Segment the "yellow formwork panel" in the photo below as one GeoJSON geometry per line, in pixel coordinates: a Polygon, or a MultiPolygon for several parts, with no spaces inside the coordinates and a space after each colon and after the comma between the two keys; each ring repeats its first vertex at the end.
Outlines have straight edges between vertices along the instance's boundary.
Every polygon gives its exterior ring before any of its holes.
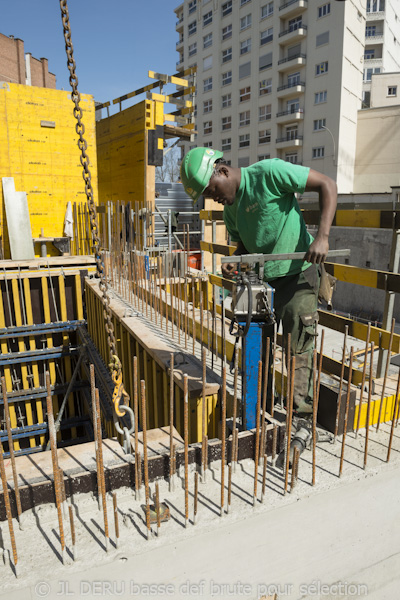
{"type": "MultiPolygon", "coordinates": [[[[64,224],[65,213],[68,201],[86,201],[86,197],[75,128],[76,120],[73,115],[73,105],[70,92],[51,89],[5,83],[0,89],[0,166],[3,177],[14,177],[16,191],[26,191],[31,219],[32,236],[39,237],[42,227],[45,237],[62,237],[64,224]],[[47,123],[55,126],[43,126],[47,123]]],[[[92,96],[82,94],[81,102],[90,166],[95,203],[97,200],[97,164],[95,134],[95,119],[94,102],[92,96]]],[[[0,194],[2,205],[2,235],[6,258],[10,257],[2,188],[0,194]]],[[[37,246],[37,254],[41,250],[37,246]]]]}

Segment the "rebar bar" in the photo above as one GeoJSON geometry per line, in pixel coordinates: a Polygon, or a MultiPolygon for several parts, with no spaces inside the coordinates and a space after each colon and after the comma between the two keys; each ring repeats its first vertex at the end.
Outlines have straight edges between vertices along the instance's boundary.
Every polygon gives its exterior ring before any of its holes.
{"type": "Polygon", "coordinates": [[[147,538],[149,541],[151,532],[150,515],[149,492],[149,484],[148,461],[147,436],[147,426],[146,403],[146,392],[145,381],[141,379],[141,394],[142,416],[143,455],[144,463],[144,474],[145,488],[146,510],[146,516],[147,538]]]}
{"type": "Polygon", "coordinates": [[[372,389],[373,375],[373,368],[374,348],[375,350],[374,341],[371,344],[371,350],[369,378],[369,385],[367,405],[366,427],[365,436],[364,459],[363,469],[365,469],[367,465],[368,451],[369,432],[370,426],[371,404],[372,389]]]}
{"type": "Polygon", "coordinates": [[[335,422],[334,438],[334,442],[335,442],[338,434],[339,420],[341,405],[341,400],[343,381],[345,367],[346,351],[346,346],[348,331],[348,327],[346,324],[345,329],[344,340],[343,344],[342,361],[340,379],[338,395],[337,402],[337,408],[335,422]]]}
{"type": "Polygon", "coordinates": [[[263,457],[263,469],[262,486],[261,499],[261,503],[264,503],[265,492],[266,488],[266,484],[267,464],[267,454],[264,454],[263,457]]]}
{"type": "Polygon", "coordinates": [[[202,450],[201,471],[202,481],[205,482],[205,447],[206,425],[206,351],[204,347],[202,349],[202,450]]]}
{"type": "Polygon", "coordinates": [[[99,459],[100,471],[100,475],[101,481],[100,486],[102,497],[103,516],[104,522],[105,546],[107,553],[109,549],[109,540],[108,517],[107,512],[106,493],[105,478],[104,467],[103,454],[102,443],[101,422],[100,411],[99,392],[96,387],[95,391],[97,422],[98,453],[99,459]]]}
{"type": "Polygon", "coordinates": [[[100,468],[99,451],[99,443],[97,425],[97,416],[95,388],[95,371],[94,366],[92,363],[90,366],[90,381],[91,391],[92,413],[92,418],[94,438],[95,450],[96,465],[97,479],[98,486],[97,493],[98,509],[101,510],[102,504],[102,491],[101,487],[102,483],[100,468]]]}
{"type": "MultiPolygon", "coordinates": [[[[134,356],[133,361],[133,390],[134,412],[136,423],[140,422],[139,421],[138,398],[138,375],[137,356],[134,356]]],[[[136,461],[137,457],[139,454],[139,450],[138,427],[135,427],[134,443],[135,453],[135,498],[137,501],[140,497],[139,474],[138,465],[136,461]]]]}
{"type": "Polygon", "coordinates": [[[264,380],[262,402],[262,424],[259,454],[260,458],[265,452],[266,439],[265,441],[266,433],[266,406],[268,383],[269,361],[270,343],[270,339],[271,338],[267,337],[266,344],[266,350],[264,366],[264,380]]]}
{"type": "Polygon", "coordinates": [[[188,430],[188,377],[186,373],[184,376],[184,480],[185,502],[185,529],[188,525],[189,513],[188,490],[188,439],[189,435],[188,430]]]}
{"type": "Polygon", "coordinates": [[[394,333],[395,321],[393,317],[390,334],[389,345],[387,353],[387,358],[381,395],[381,399],[379,409],[378,419],[376,427],[376,431],[378,433],[381,421],[385,390],[391,357],[391,352],[394,333]]]}
{"type": "Polygon", "coordinates": [[[344,453],[345,449],[345,444],[347,429],[348,418],[349,408],[350,395],[352,380],[352,370],[353,362],[354,348],[352,345],[350,355],[349,371],[349,375],[347,385],[346,407],[344,420],[342,442],[341,455],[340,460],[339,477],[341,477],[343,468],[344,453]]]}
{"type": "Polygon", "coordinates": [[[198,473],[199,472],[195,471],[194,478],[194,497],[193,518],[193,524],[196,524],[197,520],[198,502],[198,473]]]}
{"type": "Polygon", "coordinates": [[[317,374],[317,350],[318,349],[314,348],[313,355],[313,401],[312,424],[312,486],[316,485],[315,484],[316,472],[316,453],[317,433],[316,429],[317,421],[318,399],[317,374]]]}
{"type": "Polygon", "coordinates": [[[258,363],[258,380],[257,393],[256,416],[256,425],[255,442],[254,475],[253,505],[253,507],[256,506],[257,498],[258,469],[259,461],[259,450],[260,422],[261,395],[262,377],[262,362],[261,359],[258,363]]]}
{"type": "Polygon", "coordinates": [[[271,456],[272,462],[273,467],[275,467],[277,455],[277,439],[278,427],[276,423],[273,424],[272,446],[271,456]]]}
{"type": "Polygon", "coordinates": [[[76,561],[77,556],[76,553],[76,542],[75,527],[74,520],[73,509],[71,505],[68,506],[69,512],[69,516],[71,535],[71,539],[72,551],[73,561],[76,561]]]}
{"type": "MultiPolygon", "coordinates": [[[[274,403],[275,397],[274,399],[275,391],[275,363],[276,357],[277,335],[277,326],[275,322],[274,325],[274,336],[273,340],[272,363],[271,386],[272,391],[271,394],[271,407],[270,412],[272,418],[274,415],[274,403]]],[[[283,365],[282,363],[282,367],[283,369],[283,365]]]]}
{"type": "Polygon", "coordinates": [[[16,467],[13,443],[12,436],[11,425],[8,401],[7,394],[5,377],[3,375],[1,378],[1,383],[3,398],[4,412],[4,416],[6,427],[10,458],[11,462],[14,486],[14,492],[17,511],[17,516],[19,524],[20,530],[22,527],[22,509],[20,495],[19,491],[18,476],[16,467]]]}
{"type": "Polygon", "coordinates": [[[293,491],[297,483],[298,475],[298,469],[300,453],[299,449],[296,445],[294,448],[293,459],[292,471],[291,482],[291,492],[293,491]]]}
{"type": "Polygon", "coordinates": [[[169,472],[169,489],[171,492],[174,488],[174,468],[173,451],[174,447],[173,434],[174,428],[173,424],[174,420],[174,353],[170,353],[170,399],[169,397],[170,404],[169,416],[170,426],[170,449],[169,472]]]}
{"type": "Polygon", "coordinates": [[[159,485],[157,481],[155,484],[155,505],[156,509],[157,529],[157,537],[159,537],[160,536],[161,518],[160,504],[159,495],[159,485]]]}
{"type": "Polygon", "coordinates": [[[229,463],[228,468],[228,484],[227,503],[227,515],[230,511],[231,500],[232,482],[232,463],[229,463]]]}
{"type": "MultiPolygon", "coordinates": [[[[293,356],[291,360],[292,360],[292,366],[290,374],[290,390],[289,403],[288,407],[289,413],[288,427],[287,436],[286,459],[285,471],[284,494],[286,494],[288,485],[288,480],[289,464],[290,454],[291,432],[293,408],[294,384],[295,368],[295,356],[293,356]]],[[[289,369],[287,375],[289,378],[289,369]]]]}
{"type": "Polygon", "coordinates": [[[13,555],[14,567],[16,576],[18,577],[17,567],[18,563],[18,557],[15,539],[11,508],[8,489],[5,467],[4,460],[2,443],[0,438],[0,472],[3,490],[4,503],[6,511],[12,550],[13,555]]]}
{"type": "Polygon", "coordinates": [[[357,438],[359,429],[362,406],[364,390],[366,376],[367,362],[368,355],[369,343],[371,328],[371,322],[369,322],[368,325],[366,340],[363,369],[360,396],[358,407],[358,414],[356,427],[355,436],[357,438]]]}

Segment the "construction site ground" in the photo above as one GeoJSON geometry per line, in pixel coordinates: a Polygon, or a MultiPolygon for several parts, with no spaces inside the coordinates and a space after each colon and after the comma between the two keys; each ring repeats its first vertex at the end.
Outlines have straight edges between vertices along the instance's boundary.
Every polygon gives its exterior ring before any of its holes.
{"type": "MultiPolygon", "coordinates": [[[[93,494],[78,494],[71,499],[75,512],[77,560],[73,563],[68,523],[65,519],[67,553],[65,566],[61,561],[56,511],[55,505],[41,505],[23,515],[23,532],[15,521],[16,541],[19,552],[18,580],[8,562],[8,551],[0,563],[0,594],[8,600],[65,597],[110,598],[159,597],[184,598],[247,598],[253,600],[277,593],[278,599],[367,597],[376,600],[393,600],[397,598],[400,575],[400,534],[397,525],[400,514],[400,428],[395,429],[391,461],[385,463],[390,427],[383,423],[378,433],[371,429],[367,469],[363,469],[365,431],[347,434],[343,475],[339,478],[340,437],[335,444],[321,443],[317,448],[316,486],[311,487],[311,451],[306,449],[301,457],[298,483],[294,490],[283,495],[283,474],[268,461],[266,494],[261,504],[262,462],[258,474],[258,502],[253,508],[254,462],[248,459],[238,465],[232,477],[232,501],[229,513],[220,518],[220,461],[213,463],[205,484],[200,482],[197,522],[193,525],[193,467],[190,473],[190,521],[185,529],[183,473],[175,480],[175,490],[170,492],[167,480],[160,480],[160,499],[170,507],[171,519],[161,525],[159,536],[155,525],[151,538],[147,540],[144,513],[144,487],[140,499],[135,500],[134,491],[126,488],[117,490],[120,531],[119,549],[115,547],[112,514],[112,500],[107,499],[111,542],[108,553],[105,548],[103,515],[93,494]]],[[[106,440],[105,464],[112,459],[114,442],[106,440]]],[[[10,548],[6,523],[2,527],[2,539],[6,549],[10,548]]]]}

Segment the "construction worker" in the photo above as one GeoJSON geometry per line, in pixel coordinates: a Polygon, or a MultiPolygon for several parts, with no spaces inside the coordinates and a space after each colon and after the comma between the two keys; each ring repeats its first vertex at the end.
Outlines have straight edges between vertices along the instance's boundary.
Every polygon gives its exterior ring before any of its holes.
{"type": "MultiPolygon", "coordinates": [[[[302,252],[306,253],[305,261],[297,260],[272,261],[264,265],[264,279],[275,289],[274,306],[277,321],[282,323],[285,337],[291,333],[291,351],[295,358],[295,378],[294,407],[299,415],[312,414],[312,358],[315,336],[315,326],[318,319],[317,306],[319,286],[319,274],[317,265],[323,263],[329,249],[328,239],[337,204],[337,187],[332,179],[312,169],[277,159],[264,160],[244,168],[231,167],[224,161],[222,152],[208,148],[195,148],[187,153],[181,164],[181,179],[187,193],[196,202],[201,195],[211,198],[224,206],[224,221],[232,241],[238,244],[234,254],[260,253],[264,254],[302,252]],[[306,191],[317,192],[319,196],[320,212],[320,222],[315,240],[308,232],[295,195],[306,191]]],[[[238,265],[233,263],[222,265],[222,275],[228,278],[232,276],[238,265]]]]}

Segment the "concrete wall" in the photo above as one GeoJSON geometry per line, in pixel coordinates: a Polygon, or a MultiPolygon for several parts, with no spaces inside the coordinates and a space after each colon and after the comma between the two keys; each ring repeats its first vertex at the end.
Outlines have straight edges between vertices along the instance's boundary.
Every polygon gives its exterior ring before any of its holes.
{"type": "Polygon", "coordinates": [[[400,72],[392,72],[390,73],[384,73],[372,75],[371,84],[371,100],[370,107],[375,108],[387,106],[395,106],[400,104],[400,72]],[[397,86],[397,94],[394,96],[388,96],[388,86],[397,86]]]}
{"type": "MultiPolygon", "coordinates": [[[[25,56],[23,40],[16,38],[16,39],[0,34],[0,81],[4,81],[13,83],[26,84],[25,56]]],[[[46,58],[36,59],[31,56],[31,81],[30,85],[55,89],[56,87],[56,76],[48,71],[48,61],[46,58]]]]}
{"type": "Polygon", "coordinates": [[[400,104],[392,107],[374,108],[363,110],[358,112],[357,145],[355,167],[354,193],[370,193],[391,192],[391,186],[400,186],[400,104]]]}
{"type": "MultiPolygon", "coordinates": [[[[0,177],[14,177],[16,191],[27,191],[29,209],[33,237],[38,237],[43,227],[45,236],[60,237],[64,235],[63,230],[65,212],[68,201],[86,202],[86,197],[75,127],[76,121],[73,115],[73,105],[69,92],[30,86],[4,83],[0,90],[0,177]],[[50,122],[53,126],[46,126],[44,122],[50,122]]],[[[81,95],[81,104],[91,166],[92,182],[95,198],[97,201],[97,182],[94,105],[93,96],[81,95]]],[[[1,185],[0,187],[1,229],[6,259],[10,257],[4,204],[1,185]]]]}

